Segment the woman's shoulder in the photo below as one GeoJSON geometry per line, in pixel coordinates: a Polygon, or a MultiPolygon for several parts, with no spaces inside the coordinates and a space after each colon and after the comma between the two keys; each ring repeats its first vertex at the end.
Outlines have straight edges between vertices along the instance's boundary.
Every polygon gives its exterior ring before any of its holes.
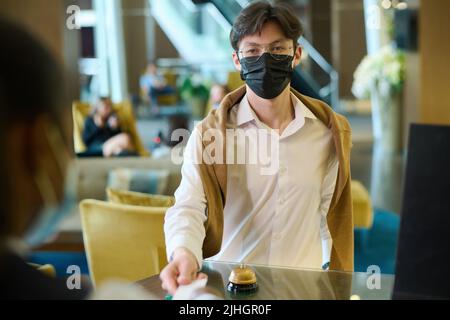
{"type": "Polygon", "coordinates": [[[67,285],[65,279],[53,278],[47,276],[29,265],[19,257],[13,254],[7,254],[2,256],[2,266],[0,274],[0,282],[1,290],[0,299],[16,300],[27,299],[34,299],[45,300],[49,299],[66,300],[77,300],[86,298],[89,293],[89,288],[82,288],[75,290],[70,290],[67,285]]]}

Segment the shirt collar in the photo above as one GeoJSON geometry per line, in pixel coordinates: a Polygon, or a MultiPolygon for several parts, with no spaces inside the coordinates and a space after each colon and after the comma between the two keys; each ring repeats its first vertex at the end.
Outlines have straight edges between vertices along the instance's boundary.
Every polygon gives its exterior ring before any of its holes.
{"type": "Polygon", "coordinates": [[[295,115],[297,119],[297,116],[307,118],[314,120],[317,120],[317,118],[312,112],[309,108],[307,108],[305,104],[301,101],[292,93],[291,92],[291,97],[293,104],[295,107],[295,115]]]}
{"type": "MultiPolygon", "coordinates": [[[[249,103],[247,97],[247,93],[241,101],[237,110],[237,114],[236,123],[238,127],[248,122],[254,121],[259,123],[260,121],[255,113],[252,109],[249,103]]],[[[300,123],[304,123],[304,118],[308,118],[316,120],[317,118],[295,95],[291,93],[291,99],[294,106],[295,117],[294,121],[300,123]]]]}
{"type": "Polygon", "coordinates": [[[257,117],[254,113],[254,112],[250,106],[250,105],[247,98],[247,94],[245,94],[240,103],[237,109],[237,113],[236,122],[237,126],[240,126],[248,122],[255,120],[257,117]]]}

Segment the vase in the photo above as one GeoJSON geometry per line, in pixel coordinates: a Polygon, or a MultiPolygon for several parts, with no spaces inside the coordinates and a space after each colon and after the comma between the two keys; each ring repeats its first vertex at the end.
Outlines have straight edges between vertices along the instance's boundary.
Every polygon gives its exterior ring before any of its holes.
{"type": "Polygon", "coordinates": [[[384,97],[377,92],[373,92],[371,97],[372,101],[372,113],[374,125],[374,142],[373,151],[371,175],[371,196],[373,204],[382,205],[386,205],[390,202],[388,200],[392,195],[386,185],[388,181],[396,181],[393,177],[399,174],[398,158],[403,148],[402,113],[402,104],[401,93],[384,97]],[[375,130],[379,130],[376,134],[375,130]]]}
{"type": "Polygon", "coordinates": [[[381,95],[378,91],[374,90],[371,94],[372,108],[372,113],[373,129],[375,142],[380,149],[386,152],[396,153],[401,152],[403,147],[402,128],[402,96],[401,92],[386,96],[381,95]]]}

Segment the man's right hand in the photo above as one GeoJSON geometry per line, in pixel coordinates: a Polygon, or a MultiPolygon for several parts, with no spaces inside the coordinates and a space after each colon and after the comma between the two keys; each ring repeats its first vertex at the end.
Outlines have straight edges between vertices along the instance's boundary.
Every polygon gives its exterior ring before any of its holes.
{"type": "Polygon", "coordinates": [[[162,282],[162,288],[167,291],[172,295],[176,293],[175,292],[180,285],[186,285],[190,284],[193,280],[201,279],[206,277],[206,275],[202,273],[198,273],[199,267],[196,259],[192,252],[185,248],[177,248],[174,252],[172,256],[172,261],[161,271],[160,278],[162,282]]]}

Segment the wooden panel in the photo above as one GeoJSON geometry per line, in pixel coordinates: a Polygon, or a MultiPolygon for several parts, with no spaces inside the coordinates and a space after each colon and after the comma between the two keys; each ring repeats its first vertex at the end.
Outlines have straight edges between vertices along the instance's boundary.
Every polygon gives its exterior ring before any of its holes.
{"type": "Polygon", "coordinates": [[[5,16],[23,26],[45,44],[59,61],[65,66],[66,81],[67,85],[68,101],[77,99],[79,95],[78,59],[80,54],[79,49],[79,30],[70,30],[66,28],[66,9],[69,4],[77,4],[77,0],[0,0],[0,15],[5,16]]]}
{"type": "Polygon", "coordinates": [[[419,43],[421,55],[420,61],[421,67],[421,85],[422,87],[421,94],[420,117],[423,122],[439,124],[450,124],[450,96],[448,93],[450,89],[450,68],[449,64],[450,50],[449,31],[450,33],[450,20],[448,17],[450,10],[450,1],[446,0],[435,0],[431,1],[422,1],[420,15],[420,34],[419,43]]]}
{"type": "Polygon", "coordinates": [[[59,59],[63,60],[62,46],[63,48],[63,28],[65,20],[64,15],[63,1],[59,0],[0,0],[0,14],[8,17],[23,25],[32,33],[44,41],[52,51],[59,59]]]}
{"type": "Polygon", "coordinates": [[[339,73],[340,79],[340,96],[343,98],[352,98],[351,88],[353,81],[353,74],[359,64],[367,52],[366,45],[365,36],[364,13],[363,2],[359,0],[333,0],[331,4],[332,6],[332,46],[333,64],[339,73]]]}

